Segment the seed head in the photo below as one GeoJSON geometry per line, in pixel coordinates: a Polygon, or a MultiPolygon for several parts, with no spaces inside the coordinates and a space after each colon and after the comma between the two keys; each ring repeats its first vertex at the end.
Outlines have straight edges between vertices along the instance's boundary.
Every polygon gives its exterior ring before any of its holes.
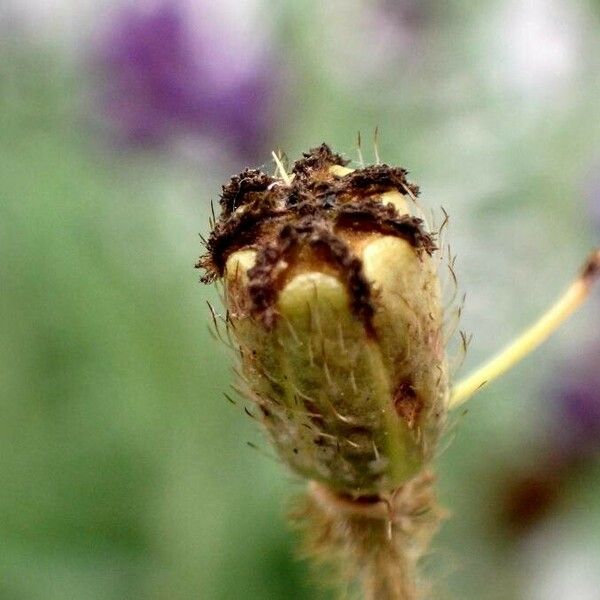
{"type": "Polygon", "coordinates": [[[257,170],[246,169],[223,187],[220,216],[207,243],[207,252],[196,265],[204,269],[203,282],[222,281],[228,322],[238,346],[247,394],[259,409],[260,418],[280,457],[294,471],[351,497],[388,494],[423,469],[430,460],[444,422],[448,400],[448,379],[443,343],[439,285],[433,256],[436,251],[435,241],[422,219],[413,214],[418,188],[406,180],[406,170],[381,164],[354,170],[325,144],[308,152],[292,166],[291,175],[272,176],[257,170]]]}

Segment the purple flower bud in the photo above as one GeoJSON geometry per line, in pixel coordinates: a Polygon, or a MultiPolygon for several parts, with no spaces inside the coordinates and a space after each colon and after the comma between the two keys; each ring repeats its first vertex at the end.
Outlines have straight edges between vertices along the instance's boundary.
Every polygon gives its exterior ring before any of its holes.
{"type": "Polygon", "coordinates": [[[251,155],[263,145],[273,99],[272,72],[266,50],[266,40],[258,33],[248,40],[204,3],[191,5],[182,0],[163,0],[151,6],[132,5],[116,12],[102,36],[95,61],[103,77],[103,104],[105,113],[118,135],[129,143],[141,145],[159,145],[178,135],[207,135],[224,141],[244,155],[251,155]]]}

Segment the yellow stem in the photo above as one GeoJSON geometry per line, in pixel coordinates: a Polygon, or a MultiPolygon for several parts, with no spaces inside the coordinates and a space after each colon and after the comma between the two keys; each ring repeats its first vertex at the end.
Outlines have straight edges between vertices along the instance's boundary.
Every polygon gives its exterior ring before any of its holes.
{"type": "Polygon", "coordinates": [[[514,341],[470,375],[453,387],[451,395],[449,407],[454,409],[468,400],[471,396],[485,385],[503,374],[541,344],[584,302],[588,295],[592,284],[600,275],[600,249],[592,253],[578,277],[552,307],[514,341]]]}

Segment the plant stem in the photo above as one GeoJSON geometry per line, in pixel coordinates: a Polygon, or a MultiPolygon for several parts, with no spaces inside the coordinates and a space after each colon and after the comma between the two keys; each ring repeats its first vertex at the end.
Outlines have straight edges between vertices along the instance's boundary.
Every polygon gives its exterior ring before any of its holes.
{"type": "Polygon", "coordinates": [[[600,276],[600,250],[596,250],[590,256],[581,271],[580,275],[568,288],[564,293],[540,318],[504,349],[469,376],[455,385],[452,391],[450,402],[450,409],[458,407],[465,402],[482,387],[502,375],[540,345],[553,333],[559,328],[562,323],[578,309],[588,297],[592,285],[600,276]]]}
{"type": "Polygon", "coordinates": [[[312,482],[301,509],[294,516],[301,522],[304,533],[304,550],[306,555],[332,569],[336,581],[350,587],[360,585],[365,600],[416,600],[422,597],[421,582],[418,573],[418,563],[425,553],[442,517],[442,512],[437,504],[433,490],[434,476],[425,470],[406,484],[396,489],[385,498],[372,496],[355,498],[335,492],[323,484],[312,482]]]}

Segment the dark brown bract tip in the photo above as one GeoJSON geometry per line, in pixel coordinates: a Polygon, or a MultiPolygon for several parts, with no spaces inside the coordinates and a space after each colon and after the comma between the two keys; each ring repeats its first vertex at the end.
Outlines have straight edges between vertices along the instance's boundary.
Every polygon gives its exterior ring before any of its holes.
{"type": "Polygon", "coordinates": [[[368,193],[379,193],[388,189],[395,189],[405,195],[419,196],[419,187],[409,182],[406,178],[408,171],[400,167],[392,167],[384,164],[382,165],[374,165],[354,171],[345,178],[348,186],[357,192],[368,193]]]}
{"type": "Polygon", "coordinates": [[[397,215],[392,205],[383,205],[377,201],[366,198],[341,205],[337,211],[337,224],[343,227],[361,231],[377,231],[384,235],[390,235],[405,239],[414,247],[424,251],[431,255],[437,248],[432,235],[424,230],[422,219],[408,215],[397,215]]]}
{"type": "Polygon", "coordinates": [[[310,150],[308,153],[303,153],[303,158],[295,162],[291,172],[298,176],[305,176],[309,175],[313,172],[323,170],[335,165],[346,166],[350,161],[344,158],[340,155],[333,152],[327,144],[324,143],[319,146],[310,150]]]}
{"type": "Polygon", "coordinates": [[[245,197],[252,193],[261,193],[266,191],[269,186],[276,180],[270,176],[257,169],[251,169],[247,168],[239,174],[232,177],[230,181],[222,187],[222,193],[220,203],[224,214],[229,215],[237,208],[245,203],[245,197]]]}

